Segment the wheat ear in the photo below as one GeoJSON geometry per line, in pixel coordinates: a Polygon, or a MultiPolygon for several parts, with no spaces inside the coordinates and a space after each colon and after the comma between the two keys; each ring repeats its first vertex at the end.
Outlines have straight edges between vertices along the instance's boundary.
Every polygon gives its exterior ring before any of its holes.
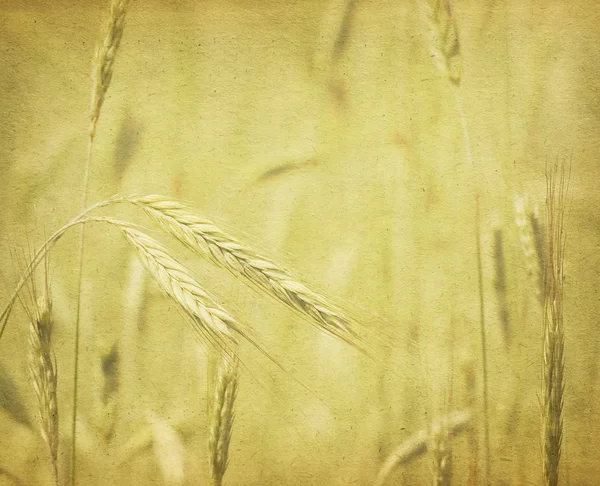
{"type": "Polygon", "coordinates": [[[220,486],[228,465],[229,445],[231,440],[234,417],[234,408],[238,385],[238,372],[239,360],[235,354],[223,353],[215,373],[214,390],[211,400],[209,414],[209,437],[208,441],[209,455],[209,466],[211,482],[215,486],[220,486]]]}
{"type": "Polygon", "coordinates": [[[51,337],[54,321],[52,313],[52,302],[47,288],[45,293],[35,304],[35,309],[30,319],[30,335],[29,368],[31,377],[37,398],[42,435],[49,448],[55,484],[58,484],[58,446],[59,442],[58,431],[57,382],[57,367],[51,337]]]}
{"type": "Polygon", "coordinates": [[[167,249],[149,236],[128,226],[119,224],[123,233],[136,252],[142,264],[166,294],[173,299],[192,320],[195,325],[193,330],[199,333],[211,343],[222,349],[228,350],[237,343],[234,332],[240,332],[240,326],[232,316],[217,304],[192,276],[187,269],[177,262],[167,249]]]}
{"type": "Polygon", "coordinates": [[[537,300],[543,305],[544,295],[543,270],[544,272],[544,258],[538,243],[541,239],[541,230],[539,224],[535,215],[530,213],[528,198],[526,194],[522,196],[516,195],[514,198],[515,218],[519,239],[527,273],[529,277],[535,286],[535,295],[537,300]]]}
{"type": "Polygon", "coordinates": [[[418,0],[422,11],[429,26],[432,37],[430,47],[432,57],[439,71],[449,79],[453,84],[458,85],[460,84],[462,64],[459,39],[456,25],[453,18],[449,0],[418,0]]]}
{"type": "Polygon", "coordinates": [[[563,429],[564,379],[564,364],[563,293],[565,235],[564,224],[564,215],[566,198],[565,173],[564,165],[555,164],[547,173],[547,225],[548,231],[546,252],[547,260],[545,275],[543,329],[544,334],[542,398],[543,402],[542,418],[543,422],[543,474],[544,484],[553,486],[558,485],[563,429]]]}
{"type": "Polygon", "coordinates": [[[242,244],[207,220],[196,216],[180,203],[158,196],[149,196],[129,199],[132,203],[141,207],[158,225],[178,239],[192,250],[237,275],[243,276],[252,284],[258,287],[293,309],[311,318],[323,330],[360,349],[357,336],[351,329],[350,320],[332,306],[326,298],[314,292],[301,283],[288,272],[268,259],[242,244]]]}
{"type": "Polygon", "coordinates": [[[374,484],[374,486],[383,486],[386,480],[393,470],[400,465],[408,463],[412,459],[425,453],[431,448],[431,444],[436,442],[436,438],[440,438],[442,431],[448,439],[464,431],[468,428],[471,418],[470,412],[464,411],[456,411],[447,415],[435,422],[428,428],[421,430],[410,437],[392,452],[380,469],[374,484]]]}
{"type": "Polygon", "coordinates": [[[110,12],[103,39],[102,44],[97,47],[95,54],[93,73],[93,82],[92,95],[90,107],[90,123],[89,136],[93,140],[95,136],[97,124],[105,97],[111,82],[116,56],[124,30],[125,16],[128,4],[128,0],[112,0],[110,6],[110,12]]]}

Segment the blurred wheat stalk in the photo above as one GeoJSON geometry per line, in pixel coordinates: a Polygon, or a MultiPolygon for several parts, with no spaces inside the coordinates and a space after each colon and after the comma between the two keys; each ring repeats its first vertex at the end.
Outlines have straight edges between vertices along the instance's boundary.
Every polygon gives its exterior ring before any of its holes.
{"type": "MultiPolygon", "coordinates": [[[[431,36],[430,51],[433,59],[440,73],[452,84],[457,110],[460,120],[466,161],[472,172],[472,188],[475,210],[475,225],[474,230],[475,236],[476,260],[478,291],[482,378],[482,405],[484,441],[485,471],[484,484],[489,484],[491,477],[491,468],[489,402],[487,342],[485,319],[485,301],[483,279],[483,265],[482,261],[480,199],[481,194],[479,178],[479,167],[475,164],[473,155],[470,135],[463,100],[463,94],[461,89],[462,61],[460,39],[450,0],[419,0],[419,5],[428,25],[431,36]]],[[[475,456],[479,451],[471,451],[475,456]]]]}

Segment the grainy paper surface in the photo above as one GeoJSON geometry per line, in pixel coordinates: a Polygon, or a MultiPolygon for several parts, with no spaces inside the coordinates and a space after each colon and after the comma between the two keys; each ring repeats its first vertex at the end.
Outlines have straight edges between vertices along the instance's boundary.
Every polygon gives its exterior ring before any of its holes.
{"type": "MultiPolygon", "coordinates": [[[[546,209],[546,166],[566,160],[569,182],[565,219],[564,304],[565,366],[564,424],[560,484],[594,485],[600,473],[599,301],[599,165],[600,8],[586,1],[451,2],[449,11],[435,1],[308,0],[304,1],[131,1],[97,127],[89,172],[89,205],[116,195],[160,195],[190,204],[193,212],[280,265],[351,318],[370,358],[236,275],[189,251],[130,204],[111,205],[92,213],[131,222],[169,248],[216,302],[240,321],[272,359],[240,337],[238,384],[224,485],[319,485],[374,484],[382,467],[401,443],[427,445],[389,473],[386,484],[449,484],[449,470],[454,484],[485,484],[487,455],[490,484],[542,484],[542,312],[546,209]],[[442,418],[452,413],[471,413],[467,429],[449,434],[442,418]],[[487,377],[484,381],[480,309],[483,294],[487,377]]],[[[145,271],[116,227],[97,222],[87,226],[81,295],[76,484],[209,484],[209,401],[214,393],[215,349],[191,333],[188,318],[145,271]]],[[[0,264],[0,307],[6,305],[32,253],[47,237],[80,212],[87,151],[94,53],[109,15],[109,1],[0,1],[0,264]]],[[[40,430],[36,397],[28,372],[29,320],[18,300],[0,342],[0,484],[52,484],[52,464],[40,430]]],[[[74,343],[79,267],[79,231],[73,228],[50,251],[49,266],[55,321],[52,337],[58,372],[59,481],[67,485],[71,474],[74,343]]],[[[33,306],[30,284],[21,292],[24,305],[33,306]]],[[[38,289],[44,280],[44,263],[37,271],[38,289]]]]}

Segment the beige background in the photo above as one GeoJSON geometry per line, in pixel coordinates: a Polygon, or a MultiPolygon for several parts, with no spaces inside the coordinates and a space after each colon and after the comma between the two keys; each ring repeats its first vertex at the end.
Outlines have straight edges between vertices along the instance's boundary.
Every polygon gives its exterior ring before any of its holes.
{"type": "MultiPolygon", "coordinates": [[[[378,358],[375,362],[318,331],[314,326],[228,274],[196,258],[168,238],[164,238],[220,302],[261,334],[264,344],[288,371],[281,372],[246,343],[227,484],[370,484],[392,448],[448,410],[482,406],[475,244],[471,171],[465,159],[461,126],[451,84],[437,72],[429,51],[430,32],[416,1],[288,1],[132,2],[112,82],[100,119],[90,181],[90,202],[120,193],[161,194],[192,203],[198,212],[290,268],[354,315],[378,358]],[[476,375],[475,394],[467,392],[467,376],[476,375]]],[[[599,15],[593,2],[458,2],[453,6],[463,53],[462,97],[482,194],[482,237],[488,346],[493,484],[538,484],[541,476],[539,406],[542,314],[521,252],[513,205],[515,196],[525,194],[544,219],[545,165],[558,158],[572,161],[565,288],[566,375],[565,431],[562,476],[565,484],[594,485],[600,472],[598,361],[599,176],[599,15]],[[494,231],[502,230],[510,312],[510,342],[504,339],[494,287],[494,231]]],[[[204,484],[207,477],[206,426],[206,359],[176,309],[144,275],[118,233],[90,227],[83,294],[79,456],[79,484],[204,484]],[[116,433],[109,443],[100,436],[103,422],[101,357],[117,342],[120,352],[116,433]]],[[[32,248],[79,211],[87,138],[91,61],[106,13],[106,2],[26,2],[0,1],[0,172],[3,208],[0,212],[1,301],[5,303],[32,248]]],[[[34,396],[27,375],[27,322],[18,308],[1,343],[0,467],[32,485],[50,481],[47,453],[37,428],[34,396]]],[[[57,319],[54,337],[59,370],[62,479],[68,474],[77,262],[77,231],[64,238],[52,254],[51,271],[57,319]]],[[[476,481],[469,439],[465,435],[453,441],[455,485],[476,481]]],[[[432,459],[424,455],[395,472],[389,483],[430,484],[432,459]]],[[[104,212],[151,227],[139,211],[115,207],[104,212]]]]}

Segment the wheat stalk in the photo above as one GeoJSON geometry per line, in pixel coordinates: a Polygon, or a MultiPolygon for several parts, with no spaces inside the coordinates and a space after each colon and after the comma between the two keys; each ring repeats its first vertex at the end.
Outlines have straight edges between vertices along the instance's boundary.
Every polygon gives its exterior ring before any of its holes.
{"type": "Polygon", "coordinates": [[[380,469],[373,486],[382,486],[394,469],[400,465],[405,464],[428,451],[435,440],[444,430],[444,435],[449,438],[459,434],[467,429],[471,420],[471,416],[470,412],[464,411],[456,411],[447,415],[435,422],[428,428],[421,430],[410,437],[394,450],[388,457],[380,469]]]}
{"type": "Polygon", "coordinates": [[[457,111],[460,118],[466,160],[473,173],[472,189],[475,208],[475,222],[474,227],[476,250],[476,260],[479,306],[479,317],[482,376],[483,426],[485,445],[485,484],[490,484],[491,477],[489,400],[487,340],[485,321],[485,301],[483,281],[483,270],[481,240],[481,209],[478,167],[475,165],[470,135],[461,92],[462,60],[459,36],[456,23],[449,0],[418,0],[427,22],[432,36],[430,48],[434,61],[439,70],[451,83],[453,88],[457,111]]]}
{"type": "Polygon", "coordinates": [[[196,216],[180,203],[158,196],[146,196],[128,200],[141,207],[158,225],[178,239],[192,250],[235,274],[239,275],[288,306],[310,318],[323,330],[360,349],[357,336],[351,329],[350,320],[332,306],[326,298],[314,292],[301,283],[288,272],[268,259],[242,244],[207,220],[196,216]]]}
{"type": "Polygon", "coordinates": [[[123,201],[121,197],[115,197],[99,202],[84,210],[77,216],[57,230],[49,237],[46,240],[41,247],[36,250],[14,289],[12,294],[0,315],[0,340],[5,330],[13,307],[22,289],[34,271],[50,250],[70,228],[85,223],[95,218],[88,218],[88,214],[95,210],[106,206],[110,204],[123,201]]]}
{"type": "Polygon", "coordinates": [[[563,164],[559,169],[557,162],[547,173],[547,223],[548,227],[544,296],[543,332],[544,332],[542,397],[543,405],[542,415],[543,425],[543,474],[544,484],[554,486],[558,484],[563,430],[564,379],[564,345],[563,310],[564,294],[563,290],[565,237],[564,216],[566,197],[565,169],[563,164]]]}
{"type": "Polygon", "coordinates": [[[42,435],[49,448],[55,484],[58,484],[58,446],[59,442],[58,429],[57,384],[57,367],[51,337],[54,321],[52,313],[52,304],[48,287],[44,295],[35,302],[35,309],[30,317],[30,331],[29,370],[37,398],[42,435]]]}
{"type": "Polygon", "coordinates": [[[511,340],[510,329],[510,314],[507,295],[506,266],[502,230],[498,229],[494,231],[494,265],[495,269],[494,288],[496,292],[499,315],[501,323],[505,345],[509,345],[511,340]]]}
{"type": "MultiPolygon", "coordinates": [[[[116,55],[123,33],[125,16],[127,8],[128,0],[111,0],[109,17],[101,46],[97,48],[94,61],[92,94],[90,108],[90,123],[88,137],[88,146],[83,179],[82,200],[82,211],[86,208],[88,201],[89,175],[92,157],[92,152],[97,126],[105,96],[109,87],[113,72],[116,55]]],[[[74,485],[76,481],[76,459],[77,413],[80,329],[81,297],[84,261],[85,226],[81,226],[79,238],[79,261],[75,331],[74,360],[73,387],[72,438],[71,471],[71,484],[74,485]]]]}
{"type": "Polygon", "coordinates": [[[209,466],[211,482],[215,486],[220,486],[228,465],[229,445],[231,440],[234,417],[234,408],[238,385],[238,372],[239,360],[235,354],[221,353],[220,361],[216,370],[214,384],[214,393],[210,400],[209,421],[209,437],[208,441],[209,455],[209,466]]]}

